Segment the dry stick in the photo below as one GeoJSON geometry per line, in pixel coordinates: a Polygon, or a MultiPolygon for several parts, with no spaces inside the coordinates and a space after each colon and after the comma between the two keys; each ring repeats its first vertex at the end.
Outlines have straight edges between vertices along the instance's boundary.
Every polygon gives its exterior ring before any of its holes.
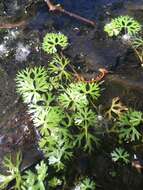
{"type": "Polygon", "coordinates": [[[95,22],[85,18],[74,13],[72,13],[68,11],[63,8],[58,4],[59,5],[53,5],[50,0],[45,0],[46,4],[47,3],[49,10],[50,11],[55,12],[53,11],[58,11],[63,13],[69,16],[77,19],[93,26],[97,25],[95,23],[95,22]]]}
{"type": "Polygon", "coordinates": [[[19,21],[21,22],[13,23],[1,23],[0,25],[0,29],[9,29],[16,28],[23,27],[28,23],[25,21],[19,21]]]}

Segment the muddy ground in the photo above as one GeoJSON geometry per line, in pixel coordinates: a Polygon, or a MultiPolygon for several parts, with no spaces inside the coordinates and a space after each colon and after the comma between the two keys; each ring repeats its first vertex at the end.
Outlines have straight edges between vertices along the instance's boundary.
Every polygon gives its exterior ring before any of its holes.
{"type": "MultiPolygon", "coordinates": [[[[105,68],[110,71],[105,80],[105,89],[103,95],[103,104],[109,105],[113,97],[120,96],[122,101],[128,106],[139,110],[143,110],[143,103],[142,99],[143,95],[143,70],[138,59],[134,53],[125,43],[121,43],[120,39],[109,39],[103,30],[104,24],[108,22],[111,18],[121,14],[133,16],[143,24],[143,0],[134,1],[114,0],[88,0],[88,4],[86,0],[56,0],[52,2],[63,4],[64,8],[85,17],[95,21],[97,26],[93,27],[63,14],[59,13],[49,13],[47,6],[42,0],[37,1],[27,0],[12,0],[1,0],[0,5],[0,23],[12,23],[24,21],[26,23],[23,27],[6,30],[0,30],[0,118],[0,171],[3,171],[2,166],[3,157],[8,153],[14,154],[19,149],[23,151],[24,159],[23,168],[26,168],[38,161],[42,156],[37,147],[36,140],[36,133],[32,127],[32,122],[26,113],[26,109],[15,90],[15,83],[14,79],[17,71],[28,66],[47,65],[50,58],[41,49],[41,45],[43,37],[47,32],[62,32],[68,36],[70,43],[69,47],[64,53],[71,58],[72,63],[77,69],[80,72],[89,78],[97,76],[99,68],[105,68]]],[[[95,174],[95,177],[99,184],[99,189],[130,190],[143,189],[143,176],[135,171],[131,166],[125,167],[113,165],[109,157],[111,148],[109,143],[109,148],[103,146],[103,150],[106,149],[106,153],[103,151],[92,156],[90,166],[95,165],[93,172],[89,168],[87,155],[83,155],[84,164],[80,162],[78,158],[76,160],[78,166],[79,173],[88,171],[95,174]],[[118,171],[116,178],[112,175],[115,170],[118,171]]],[[[143,157],[143,151],[139,150],[140,156],[143,157]]],[[[73,165],[73,172],[76,170],[73,165]]]]}

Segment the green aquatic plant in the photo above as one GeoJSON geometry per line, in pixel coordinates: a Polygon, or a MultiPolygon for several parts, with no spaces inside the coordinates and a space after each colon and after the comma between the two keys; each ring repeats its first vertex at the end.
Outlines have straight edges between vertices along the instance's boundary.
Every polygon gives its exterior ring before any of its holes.
{"type": "Polygon", "coordinates": [[[49,181],[48,183],[50,187],[55,188],[60,185],[62,184],[62,180],[56,177],[54,177],[50,180],[49,181]]]}
{"type": "Polygon", "coordinates": [[[108,33],[109,37],[116,36],[118,36],[120,32],[121,29],[113,22],[115,20],[113,20],[109,23],[107,23],[104,27],[104,31],[108,33]]]}
{"type": "Polygon", "coordinates": [[[104,29],[105,33],[106,31],[110,37],[114,36],[118,36],[121,32],[123,32],[127,33],[132,36],[133,35],[134,35],[140,32],[141,30],[141,24],[133,18],[129,16],[120,16],[116,18],[111,20],[111,22],[105,25],[104,29]]]}
{"type": "Polygon", "coordinates": [[[44,154],[47,159],[48,157],[49,165],[50,165],[54,167],[57,171],[62,170],[65,168],[65,164],[64,163],[69,160],[72,156],[73,155],[72,151],[73,149],[73,145],[70,140],[69,138],[64,138],[61,136],[59,131],[56,132],[58,133],[52,133],[49,137],[41,138],[39,145],[44,154]]]}
{"type": "Polygon", "coordinates": [[[35,168],[35,170],[37,171],[33,172],[30,170],[26,171],[23,177],[24,183],[23,181],[22,188],[20,189],[25,190],[46,190],[47,188],[45,186],[45,180],[48,174],[47,172],[48,170],[48,166],[43,162],[45,161],[41,161],[39,165],[38,163],[35,168]]]}
{"type": "Polygon", "coordinates": [[[12,180],[15,180],[14,189],[17,190],[21,190],[22,178],[20,170],[20,166],[22,162],[22,155],[19,151],[16,156],[16,157],[15,161],[12,161],[12,157],[11,156],[7,157],[4,158],[4,162],[3,164],[4,166],[7,170],[7,175],[0,174],[0,189],[5,189],[12,180]]]}
{"type": "Polygon", "coordinates": [[[134,37],[131,39],[131,43],[132,47],[136,49],[141,48],[143,48],[143,38],[139,36],[137,37],[138,36],[134,37]]]}
{"type": "Polygon", "coordinates": [[[85,94],[81,93],[79,90],[79,88],[77,88],[77,84],[75,83],[71,83],[67,89],[59,96],[59,101],[62,106],[67,109],[69,109],[67,108],[74,110],[75,112],[75,110],[80,108],[82,107],[86,107],[88,104],[89,103],[85,94]]]}
{"type": "Polygon", "coordinates": [[[67,89],[66,89],[64,93],[63,93],[59,96],[59,100],[62,106],[67,109],[68,108],[73,109],[71,110],[76,110],[82,108],[82,107],[86,107],[89,103],[89,99],[91,98],[95,100],[99,98],[100,94],[100,88],[98,84],[96,83],[90,84],[82,82],[79,82],[75,83],[71,83],[67,89]]]}
{"type": "Polygon", "coordinates": [[[95,190],[96,189],[96,185],[95,181],[91,180],[89,177],[85,177],[87,178],[84,178],[78,183],[74,189],[75,190],[95,190]]]}
{"type": "Polygon", "coordinates": [[[52,130],[54,130],[55,127],[59,126],[60,123],[64,117],[64,115],[62,111],[59,107],[55,106],[56,107],[52,106],[54,107],[50,107],[46,110],[41,112],[38,116],[33,118],[34,125],[37,127],[40,127],[41,126],[40,130],[42,135],[47,134],[52,130]]]}
{"type": "Polygon", "coordinates": [[[117,125],[119,128],[119,136],[120,140],[131,141],[139,140],[141,136],[141,133],[139,131],[139,127],[140,125],[143,121],[143,116],[142,112],[136,111],[134,111],[130,109],[131,110],[129,110],[120,117],[118,122],[117,125]]]}
{"type": "MultiPolygon", "coordinates": [[[[39,117],[40,113],[41,114],[43,115],[45,112],[46,114],[53,102],[54,103],[55,101],[55,97],[50,91],[49,93],[43,94],[43,96],[41,95],[40,99],[35,103],[30,103],[28,106],[28,110],[27,112],[31,115],[31,119],[32,117],[33,119],[39,117]]],[[[35,125],[38,126],[38,125],[39,124],[35,125]]]]}
{"type": "Polygon", "coordinates": [[[120,147],[118,148],[116,148],[111,154],[112,160],[115,162],[119,161],[123,162],[127,164],[131,161],[129,161],[129,156],[130,156],[128,152],[124,149],[120,147]]]}
{"type": "Polygon", "coordinates": [[[78,82],[72,87],[74,88],[79,92],[86,96],[88,96],[95,100],[99,98],[100,96],[100,91],[101,93],[100,87],[98,83],[90,83],[82,82],[78,82]]]}
{"type": "Polygon", "coordinates": [[[132,38],[130,42],[131,46],[133,49],[139,60],[141,64],[142,67],[143,65],[143,38],[139,36],[137,37],[132,38]]]}
{"type": "Polygon", "coordinates": [[[47,81],[47,72],[45,68],[43,67],[36,67],[32,68],[27,68],[19,72],[18,73],[16,76],[16,80],[15,78],[17,91],[22,97],[24,102],[26,103],[37,102],[40,98],[41,100],[41,95],[47,92],[49,88],[49,85],[47,81]]]}
{"type": "Polygon", "coordinates": [[[69,59],[64,56],[60,56],[57,54],[55,54],[51,62],[49,63],[48,68],[49,74],[50,72],[50,77],[54,77],[52,78],[57,81],[59,83],[60,81],[66,83],[68,81],[70,81],[71,77],[71,75],[69,71],[67,71],[67,67],[68,67],[70,63],[69,59]]]}
{"type": "Polygon", "coordinates": [[[47,33],[44,38],[43,41],[42,47],[45,52],[49,54],[53,54],[57,53],[59,46],[62,50],[65,49],[68,45],[68,39],[64,34],[58,33],[47,33]]]}
{"type": "Polygon", "coordinates": [[[79,133],[75,135],[75,141],[74,143],[80,147],[84,146],[84,151],[92,152],[94,145],[94,142],[97,146],[99,143],[99,139],[97,137],[95,132],[97,123],[97,117],[96,113],[92,111],[92,110],[85,107],[81,109],[74,114],[74,122],[78,129],[79,129],[79,133]]]}

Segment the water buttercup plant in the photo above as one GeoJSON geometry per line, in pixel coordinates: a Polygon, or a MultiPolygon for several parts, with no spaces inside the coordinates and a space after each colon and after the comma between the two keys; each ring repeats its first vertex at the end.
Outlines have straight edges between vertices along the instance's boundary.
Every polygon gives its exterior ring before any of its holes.
{"type": "Polygon", "coordinates": [[[73,190],[95,190],[96,188],[96,182],[92,180],[88,177],[84,177],[86,178],[81,179],[79,183],[77,184],[73,190]]]}
{"type": "Polygon", "coordinates": [[[106,24],[104,28],[104,31],[107,32],[110,37],[114,36],[118,36],[122,32],[126,33],[132,36],[133,35],[138,34],[141,30],[141,24],[133,18],[127,15],[128,16],[120,16],[111,20],[111,22],[106,24]]]}
{"type": "Polygon", "coordinates": [[[129,141],[135,141],[140,139],[141,138],[140,127],[141,123],[142,125],[143,120],[143,116],[142,112],[136,111],[130,109],[120,117],[118,122],[117,123],[118,128],[119,132],[119,136],[120,140],[129,141]]]}
{"type": "Polygon", "coordinates": [[[64,108],[69,108],[70,105],[70,109],[76,110],[82,107],[86,107],[89,103],[89,98],[96,100],[100,97],[100,87],[98,83],[92,83],[78,82],[76,83],[71,83],[66,90],[64,94],[63,92],[59,97],[59,100],[61,104],[64,108]]]}
{"type": "Polygon", "coordinates": [[[65,34],[57,33],[47,33],[44,38],[43,40],[42,47],[45,52],[49,54],[53,54],[57,53],[58,49],[59,48],[63,49],[62,50],[66,48],[68,45],[68,40],[67,36],[63,35],[65,34]]]}
{"type": "Polygon", "coordinates": [[[132,38],[130,41],[131,46],[135,52],[137,56],[141,63],[142,68],[143,66],[143,38],[141,36],[137,36],[137,37],[132,38]]]}
{"type": "Polygon", "coordinates": [[[120,147],[118,148],[116,148],[111,154],[112,160],[115,162],[120,161],[126,163],[126,164],[130,162],[129,160],[129,156],[130,156],[128,152],[124,149],[120,147]]]}
{"type": "Polygon", "coordinates": [[[17,91],[23,97],[23,101],[26,103],[36,102],[40,99],[42,94],[46,93],[49,88],[49,84],[47,82],[47,72],[45,68],[43,67],[36,67],[32,68],[27,68],[17,73],[15,81],[16,81],[17,91]]]}
{"type": "Polygon", "coordinates": [[[51,81],[56,82],[60,82],[60,81],[64,83],[67,81],[69,81],[71,78],[71,74],[67,69],[70,63],[70,60],[64,56],[59,56],[58,54],[54,54],[52,61],[49,63],[48,67],[48,71],[50,75],[51,81]]]}
{"type": "Polygon", "coordinates": [[[20,168],[22,161],[22,155],[19,151],[16,156],[16,157],[15,161],[13,161],[11,156],[7,157],[4,158],[4,163],[3,161],[4,166],[7,170],[8,175],[4,175],[0,174],[0,189],[5,189],[12,180],[15,180],[16,181],[14,187],[15,190],[21,190],[22,180],[21,171],[20,173],[20,168]]]}
{"type": "MultiPolygon", "coordinates": [[[[97,149],[99,144],[105,136],[108,141],[108,137],[112,132],[117,134],[114,137],[117,141],[120,140],[124,143],[134,141],[140,139],[141,136],[139,127],[142,122],[142,113],[132,111],[128,113],[129,110],[124,106],[123,106],[118,97],[113,99],[111,108],[106,114],[110,120],[109,123],[102,116],[104,110],[98,110],[98,99],[101,94],[101,90],[100,83],[98,83],[94,80],[89,81],[83,80],[78,81],[73,79],[77,73],[68,72],[70,61],[61,52],[59,53],[57,49],[52,59],[48,64],[47,67],[42,67],[26,68],[18,73],[16,79],[17,92],[23,97],[24,102],[28,104],[28,111],[33,121],[33,127],[35,127],[38,132],[39,136],[37,143],[44,156],[45,162],[39,165],[41,169],[39,173],[36,167],[35,170],[26,172],[22,190],[39,190],[52,189],[57,185],[61,185],[60,189],[64,189],[68,184],[68,179],[66,179],[70,163],[74,161],[78,152],[82,154],[83,152],[90,153],[100,152],[102,151],[97,149]],[[49,167],[50,176],[47,176],[47,168],[49,167]],[[57,178],[63,179],[62,183],[57,178]],[[46,167],[44,163],[48,164],[46,167]],[[139,139],[137,133],[139,133],[139,139]],[[43,171],[43,177],[41,176],[43,171]]],[[[80,180],[80,181],[75,188],[79,190],[94,190],[96,186],[95,182],[87,177],[80,180]]],[[[129,159],[128,153],[121,149],[115,149],[112,155],[114,160],[125,162],[129,159]]],[[[57,48],[58,45],[54,46],[57,48]]]]}
{"type": "Polygon", "coordinates": [[[23,183],[21,189],[22,190],[46,190],[47,188],[45,186],[45,179],[48,175],[48,166],[43,162],[45,161],[41,161],[39,165],[38,163],[35,168],[35,170],[37,171],[33,172],[30,170],[26,171],[23,177],[23,183]]]}

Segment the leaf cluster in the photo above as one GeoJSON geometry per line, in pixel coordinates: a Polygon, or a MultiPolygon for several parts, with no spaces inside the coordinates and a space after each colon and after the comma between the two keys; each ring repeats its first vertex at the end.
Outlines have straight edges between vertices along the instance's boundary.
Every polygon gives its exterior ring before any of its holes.
{"type": "Polygon", "coordinates": [[[63,35],[65,34],[57,33],[47,33],[44,38],[43,41],[42,48],[46,53],[50,54],[54,54],[58,52],[58,48],[60,47],[61,49],[65,49],[68,45],[68,40],[67,36],[63,35]]]}
{"type": "Polygon", "coordinates": [[[23,176],[23,182],[21,190],[46,190],[45,183],[44,183],[46,178],[48,174],[47,171],[48,171],[48,167],[47,166],[44,162],[45,161],[41,161],[39,165],[38,163],[35,168],[35,170],[37,171],[33,172],[30,170],[26,171],[24,175],[23,176]]]}
{"type": "Polygon", "coordinates": [[[47,72],[45,68],[43,67],[36,67],[32,68],[27,68],[17,73],[15,81],[16,81],[17,92],[23,97],[23,101],[26,103],[37,102],[40,98],[41,100],[41,96],[47,92],[49,88],[49,84],[47,81],[47,72]]]}
{"type": "MultiPolygon", "coordinates": [[[[47,68],[41,67],[27,68],[19,72],[16,77],[16,82],[17,92],[22,96],[24,103],[27,103],[28,107],[28,113],[31,117],[34,125],[40,136],[38,143],[40,149],[43,153],[48,163],[48,166],[52,168],[57,172],[64,172],[66,165],[73,157],[75,149],[80,148],[84,151],[90,152],[94,150],[95,145],[97,145],[99,141],[96,133],[96,129],[98,125],[97,113],[95,108],[90,108],[93,103],[97,101],[101,93],[100,87],[98,83],[88,83],[83,81],[79,82],[74,82],[72,79],[72,74],[68,70],[70,63],[69,59],[62,55],[58,54],[58,47],[64,49],[68,46],[67,37],[61,34],[56,34],[50,33],[45,36],[43,44],[43,48],[47,53],[54,54],[52,61],[48,64],[47,68]]],[[[42,163],[36,167],[35,172],[31,171],[26,171],[22,188],[22,190],[31,189],[40,190],[45,190],[45,180],[47,171],[47,167],[42,163]],[[40,172],[43,177],[40,178],[40,172]]],[[[89,180],[85,180],[85,186],[90,188],[92,184],[89,180]]],[[[54,179],[51,183],[52,185],[59,184],[58,180],[54,179]]]]}
{"type": "Polygon", "coordinates": [[[116,97],[112,99],[112,102],[110,107],[105,114],[106,117],[111,120],[112,119],[114,119],[115,117],[119,117],[117,118],[121,117],[122,114],[128,110],[128,108],[121,103],[123,102],[121,102],[119,97],[116,97]]]}
{"type": "Polygon", "coordinates": [[[0,189],[3,189],[7,187],[9,183],[15,179],[16,182],[14,188],[16,190],[21,190],[22,179],[20,169],[21,164],[22,160],[22,155],[19,151],[16,156],[16,157],[15,161],[13,161],[11,156],[5,157],[3,164],[7,171],[7,175],[4,175],[0,174],[0,189]]]}
{"type": "Polygon", "coordinates": [[[125,16],[120,16],[116,18],[111,20],[111,22],[105,25],[104,29],[105,33],[106,31],[110,37],[114,36],[118,36],[121,32],[127,33],[132,36],[133,35],[138,34],[141,30],[141,24],[133,18],[127,15],[125,16]]]}
{"type": "Polygon", "coordinates": [[[143,117],[142,112],[136,111],[130,109],[120,117],[118,122],[117,125],[119,129],[119,138],[122,140],[128,141],[132,141],[139,140],[141,136],[140,129],[139,127],[143,120],[143,117]]]}
{"type": "Polygon", "coordinates": [[[123,162],[127,164],[131,161],[129,161],[129,153],[124,149],[120,147],[118,148],[116,148],[111,154],[112,159],[115,163],[116,162],[118,161],[123,162]]]}
{"type": "Polygon", "coordinates": [[[77,189],[82,190],[95,190],[96,188],[96,183],[88,177],[84,177],[86,178],[81,179],[79,183],[76,185],[75,190],[77,189]]]}

